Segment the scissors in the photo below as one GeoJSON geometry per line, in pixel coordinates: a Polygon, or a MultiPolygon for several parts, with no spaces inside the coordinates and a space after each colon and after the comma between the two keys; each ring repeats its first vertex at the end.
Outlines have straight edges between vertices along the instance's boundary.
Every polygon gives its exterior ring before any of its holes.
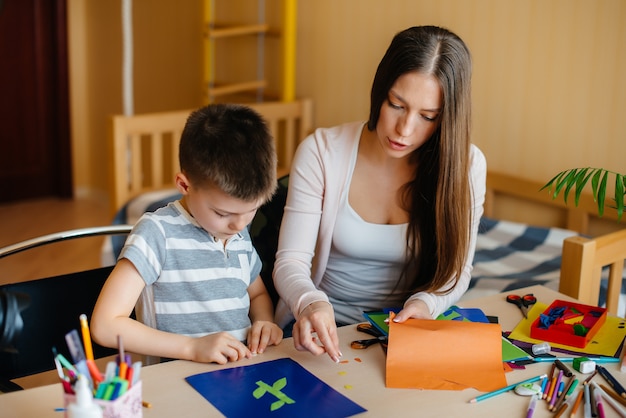
{"type": "Polygon", "coordinates": [[[536,297],[532,294],[527,294],[522,296],[516,295],[509,295],[506,297],[506,301],[517,306],[521,311],[524,316],[524,318],[528,318],[528,311],[530,306],[534,305],[537,301],[536,297]]]}
{"type": "Polygon", "coordinates": [[[363,332],[375,337],[371,339],[357,340],[351,342],[351,348],[356,349],[365,349],[375,344],[380,343],[384,350],[386,351],[387,346],[388,342],[388,337],[385,335],[371,324],[369,323],[363,323],[357,325],[357,331],[363,332]]]}

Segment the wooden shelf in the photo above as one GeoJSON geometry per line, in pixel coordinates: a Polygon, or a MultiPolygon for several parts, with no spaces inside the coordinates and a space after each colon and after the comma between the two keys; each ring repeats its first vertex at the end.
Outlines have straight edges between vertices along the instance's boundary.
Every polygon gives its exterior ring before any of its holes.
{"type": "Polygon", "coordinates": [[[207,29],[207,36],[212,39],[228,38],[229,37],[251,35],[266,34],[269,30],[269,24],[252,24],[250,25],[222,25],[207,29]]]}
{"type": "Polygon", "coordinates": [[[218,85],[208,88],[208,94],[211,96],[218,96],[248,91],[251,91],[267,87],[267,82],[264,80],[257,80],[253,81],[234,83],[228,84],[218,85]]]}
{"type": "MultiPolygon", "coordinates": [[[[265,61],[267,39],[271,38],[273,48],[277,39],[280,43],[281,53],[280,62],[271,63],[272,79],[278,79],[281,85],[274,90],[280,91],[280,100],[287,101],[293,100],[295,95],[295,58],[296,8],[297,0],[280,0],[280,9],[270,8],[273,15],[280,14],[282,24],[271,27],[266,21],[264,0],[250,1],[249,7],[255,3],[259,14],[256,22],[245,21],[251,17],[237,8],[229,8],[227,3],[222,3],[222,12],[216,22],[216,0],[204,0],[204,95],[207,103],[231,100],[233,95],[254,93],[259,97],[267,97],[268,80],[265,72],[268,65],[265,61]],[[223,40],[246,36],[257,37],[256,50],[256,74],[248,73],[242,78],[257,78],[253,81],[239,80],[218,81],[217,67],[226,72],[230,66],[239,64],[224,62],[224,53],[217,58],[215,53],[218,44],[226,45],[223,40]],[[230,18],[224,17],[230,14],[230,18]],[[277,78],[275,72],[279,72],[277,78]]],[[[228,44],[241,50],[233,57],[253,56],[253,44],[245,41],[228,44]]],[[[226,56],[226,61],[231,61],[230,56],[226,56]]]]}

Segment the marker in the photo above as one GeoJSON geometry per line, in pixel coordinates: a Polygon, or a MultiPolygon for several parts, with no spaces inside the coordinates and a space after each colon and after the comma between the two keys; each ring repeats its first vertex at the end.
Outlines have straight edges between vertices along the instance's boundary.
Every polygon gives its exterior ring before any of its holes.
{"type": "Polygon", "coordinates": [[[532,418],[537,402],[538,396],[540,395],[536,394],[535,394],[531,396],[531,397],[527,411],[527,413],[526,418],[532,418]]]}
{"type": "Polygon", "coordinates": [[[509,385],[500,389],[480,395],[470,400],[469,403],[476,403],[481,401],[511,390],[515,388],[516,386],[521,384],[532,383],[541,380],[548,375],[544,374],[542,375],[536,376],[520,382],[514,383],[516,384],[509,385]]]}
{"type": "Polygon", "coordinates": [[[56,357],[63,366],[64,367],[75,374],[76,375],[78,375],[78,372],[74,366],[60,353],[59,352],[56,356],[56,357]]]}
{"type": "Polygon", "coordinates": [[[601,394],[599,389],[598,391],[594,385],[594,398],[597,410],[598,416],[600,418],[605,418],[605,414],[601,394]]]}
{"type": "Polygon", "coordinates": [[[571,396],[579,382],[579,380],[578,379],[574,379],[572,384],[571,384],[569,389],[566,392],[566,399],[571,396]]]}
{"type": "Polygon", "coordinates": [[[565,376],[567,377],[571,377],[573,373],[572,372],[561,360],[557,359],[554,363],[559,369],[563,371],[565,376]]]}
{"type": "Polygon", "coordinates": [[[598,384],[602,389],[604,392],[603,396],[605,393],[615,400],[625,407],[626,407],[626,399],[625,399],[621,397],[610,388],[609,387],[602,384],[598,384]]]}
{"type": "Polygon", "coordinates": [[[594,387],[594,389],[598,391],[602,396],[604,401],[605,399],[617,413],[622,417],[626,417],[626,412],[617,401],[607,395],[605,391],[601,388],[600,388],[596,382],[592,381],[591,383],[594,387]]]}
{"type": "Polygon", "coordinates": [[[119,360],[118,368],[119,366],[118,376],[123,379],[127,378],[126,377],[127,370],[128,364],[126,363],[126,359],[121,335],[117,335],[118,343],[119,357],[118,362],[119,360]]]}
{"type": "Polygon", "coordinates": [[[584,414],[584,418],[592,418],[591,411],[590,388],[590,386],[589,385],[585,385],[584,388],[584,403],[583,408],[584,414]]]}
{"type": "Polygon", "coordinates": [[[596,369],[598,372],[621,397],[626,398],[626,390],[608,371],[608,370],[601,366],[597,365],[596,369]]]}

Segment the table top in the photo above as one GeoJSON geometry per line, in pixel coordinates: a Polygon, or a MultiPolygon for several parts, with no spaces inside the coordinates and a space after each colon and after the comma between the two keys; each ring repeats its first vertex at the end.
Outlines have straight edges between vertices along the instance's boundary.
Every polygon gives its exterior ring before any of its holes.
{"type": "MultiPolygon", "coordinates": [[[[324,355],[317,357],[307,352],[300,352],[295,350],[291,339],[285,339],[279,346],[271,347],[262,355],[227,365],[203,364],[186,361],[175,361],[144,367],[142,371],[143,399],[153,406],[143,409],[143,417],[203,416],[218,417],[222,414],[216,409],[184,380],[187,376],[220,369],[242,366],[288,357],[294,360],[330,386],[368,411],[357,416],[386,417],[402,416],[419,411],[419,417],[461,416],[466,417],[525,416],[529,398],[517,395],[511,391],[477,403],[470,404],[469,400],[482,393],[474,389],[459,391],[441,391],[385,388],[385,356],[379,344],[363,350],[350,349],[350,341],[369,337],[357,331],[355,325],[339,328],[343,361],[337,364],[324,355]]],[[[61,383],[0,395],[0,415],[14,417],[60,417],[60,413],[53,410],[63,406],[61,383]]],[[[513,305],[505,302],[505,294],[497,294],[487,297],[464,301],[460,305],[465,308],[481,308],[486,315],[496,315],[504,331],[511,331],[521,319],[521,312],[513,305]]],[[[508,383],[512,384],[543,373],[549,373],[551,363],[536,363],[506,374],[508,383]]],[[[533,293],[540,302],[549,304],[555,299],[569,300],[573,299],[541,286],[532,286],[515,292],[533,293]]],[[[541,401],[533,416],[537,418],[554,416],[547,408],[546,401],[541,401]]],[[[622,383],[626,385],[626,373],[619,373],[617,364],[605,364],[606,368],[622,383]]],[[[605,402],[606,417],[620,416],[605,402]]],[[[598,375],[594,380],[607,385],[598,375]]],[[[578,413],[582,417],[582,406],[578,413]]]]}

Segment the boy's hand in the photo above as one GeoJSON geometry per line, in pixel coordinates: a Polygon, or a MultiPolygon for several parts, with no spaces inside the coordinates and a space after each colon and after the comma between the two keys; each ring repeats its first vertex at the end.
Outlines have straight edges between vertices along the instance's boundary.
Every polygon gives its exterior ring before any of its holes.
{"type": "Polygon", "coordinates": [[[194,344],[193,348],[194,352],[193,361],[207,363],[214,362],[220,364],[225,364],[230,361],[232,362],[251,357],[252,353],[245,345],[230,334],[225,332],[221,332],[212,334],[199,338],[194,339],[194,344]]]}
{"type": "Polygon", "coordinates": [[[275,323],[268,321],[255,321],[249,330],[247,340],[250,351],[255,354],[258,353],[260,354],[264,352],[268,345],[277,345],[282,341],[283,333],[282,329],[275,323]]]}

